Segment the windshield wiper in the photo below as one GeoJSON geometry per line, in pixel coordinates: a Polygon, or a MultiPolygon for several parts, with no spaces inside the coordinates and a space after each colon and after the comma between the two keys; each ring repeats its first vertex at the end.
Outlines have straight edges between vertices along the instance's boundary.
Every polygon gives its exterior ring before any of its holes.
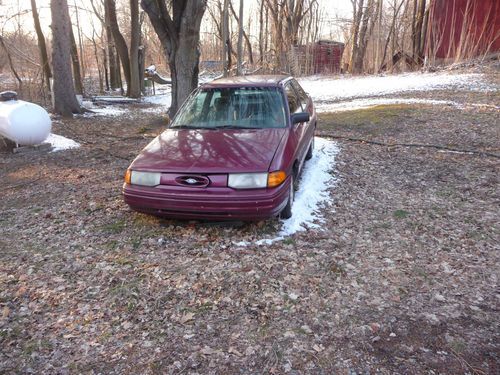
{"type": "Polygon", "coordinates": [[[196,126],[184,125],[177,125],[175,126],[171,126],[170,129],[205,129],[205,127],[196,126]]]}
{"type": "Polygon", "coordinates": [[[221,126],[216,126],[212,128],[214,129],[259,129],[261,128],[257,127],[241,126],[233,125],[225,125],[221,126]]]}

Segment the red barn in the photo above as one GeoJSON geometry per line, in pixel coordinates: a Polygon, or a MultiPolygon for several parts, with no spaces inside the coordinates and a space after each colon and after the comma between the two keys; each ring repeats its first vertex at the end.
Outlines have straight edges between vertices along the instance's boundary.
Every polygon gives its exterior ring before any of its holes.
{"type": "Polygon", "coordinates": [[[464,59],[500,51],[500,0],[431,0],[426,48],[426,54],[427,58],[452,59],[464,59]]]}
{"type": "Polygon", "coordinates": [[[302,45],[294,47],[295,55],[297,60],[295,63],[297,66],[295,70],[298,70],[298,74],[325,74],[340,73],[343,52],[345,47],[343,43],[326,40],[322,40],[310,45],[302,45]]]}

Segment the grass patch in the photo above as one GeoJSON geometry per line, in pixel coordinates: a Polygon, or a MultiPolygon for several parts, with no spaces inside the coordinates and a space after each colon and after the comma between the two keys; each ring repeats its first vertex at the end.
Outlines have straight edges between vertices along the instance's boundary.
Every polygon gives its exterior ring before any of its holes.
{"type": "Polygon", "coordinates": [[[400,209],[393,212],[393,214],[394,218],[399,219],[403,219],[407,218],[410,214],[410,212],[400,209]]]}
{"type": "Polygon", "coordinates": [[[397,105],[380,105],[368,108],[349,111],[320,113],[318,122],[319,126],[319,130],[332,131],[354,131],[360,135],[369,135],[373,136],[382,135],[387,133],[394,134],[402,130],[402,125],[410,118],[419,118],[416,113],[418,111],[420,115],[419,108],[411,105],[399,104],[397,105]]]}
{"type": "Polygon", "coordinates": [[[118,220],[118,221],[104,225],[102,226],[102,230],[107,233],[112,234],[117,234],[121,233],[124,229],[126,225],[125,221],[123,220],[118,220]]]}

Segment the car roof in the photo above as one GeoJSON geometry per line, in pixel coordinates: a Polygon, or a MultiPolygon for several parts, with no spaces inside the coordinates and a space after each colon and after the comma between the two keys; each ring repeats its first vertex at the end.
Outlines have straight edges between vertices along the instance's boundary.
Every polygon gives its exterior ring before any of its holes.
{"type": "Polygon", "coordinates": [[[202,87],[207,88],[232,87],[277,87],[285,81],[292,77],[291,76],[285,75],[248,75],[244,76],[240,76],[220,78],[202,85],[202,87]]]}

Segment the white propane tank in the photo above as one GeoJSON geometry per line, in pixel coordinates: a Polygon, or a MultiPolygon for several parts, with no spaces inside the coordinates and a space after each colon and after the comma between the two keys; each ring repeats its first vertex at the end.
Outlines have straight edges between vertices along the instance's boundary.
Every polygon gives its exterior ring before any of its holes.
{"type": "Polygon", "coordinates": [[[42,143],[49,135],[51,131],[51,120],[46,110],[36,104],[19,100],[14,92],[6,92],[0,94],[0,135],[20,145],[34,145],[42,143]]]}

